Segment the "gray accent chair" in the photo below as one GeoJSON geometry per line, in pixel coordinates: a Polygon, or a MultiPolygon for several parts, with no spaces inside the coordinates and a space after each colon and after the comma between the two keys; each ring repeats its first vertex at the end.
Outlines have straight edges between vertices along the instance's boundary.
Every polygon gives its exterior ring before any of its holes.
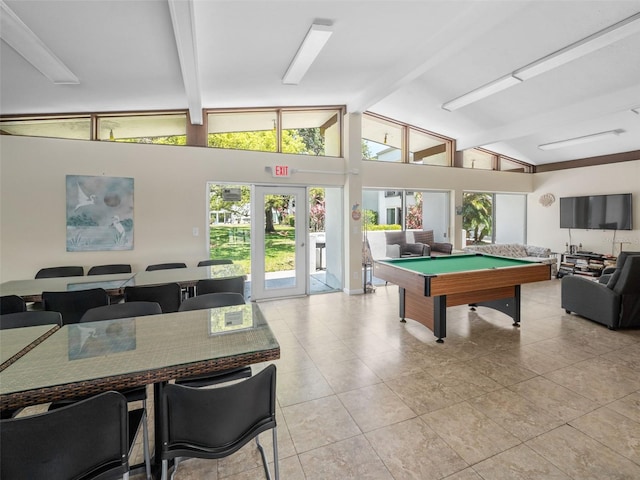
{"type": "Polygon", "coordinates": [[[621,267],[612,275],[607,284],[602,284],[577,275],[563,277],[561,287],[561,306],[568,313],[574,313],[607,326],[610,329],[634,327],[640,326],[640,256],[628,256],[621,267]]]}
{"type": "Polygon", "coordinates": [[[440,255],[449,255],[452,253],[453,245],[450,243],[439,242],[435,242],[434,238],[434,234],[433,230],[424,230],[422,231],[414,231],[413,233],[415,241],[420,243],[427,244],[430,248],[430,254],[435,256],[440,255]]]}
{"type": "Polygon", "coordinates": [[[410,257],[429,256],[430,254],[430,248],[427,244],[421,243],[407,243],[405,231],[393,231],[389,232],[385,232],[386,246],[386,256],[392,258],[401,258],[410,257]]]}
{"type": "Polygon", "coordinates": [[[606,284],[610,279],[617,269],[621,268],[625,261],[628,256],[640,255],[640,251],[624,251],[619,254],[617,258],[615,267],[608,267],[604,268],[598,280],[601,283],[606,284]]]}

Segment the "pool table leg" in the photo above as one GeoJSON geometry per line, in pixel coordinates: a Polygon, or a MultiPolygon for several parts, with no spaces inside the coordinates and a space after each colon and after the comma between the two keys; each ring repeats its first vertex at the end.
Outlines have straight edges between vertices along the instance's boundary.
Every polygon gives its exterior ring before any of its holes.
{"type": "Polygon", "coordinates": [[[442,295],[440,296],[435,296],[434,299],[434,331],[433,329],[434,334],[437,338],[436,343],[442,343],[444,342],[443,338],[446,337],[446,295],[442,295]]]}
{"type": "Polygon", "coordinates": [[[401,287],[399,287],[399,310],[400,322],[402,323],[406,323],[405,316],[405,289],[401,287]]]}

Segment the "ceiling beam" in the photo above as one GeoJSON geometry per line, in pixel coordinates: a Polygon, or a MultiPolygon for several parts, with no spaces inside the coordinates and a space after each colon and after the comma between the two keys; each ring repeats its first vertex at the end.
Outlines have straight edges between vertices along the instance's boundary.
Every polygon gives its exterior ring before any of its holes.
{"type": "Polygon", "coordinates": [[[190,119],[192,124],[202,125],[203,121],[202,106],[202,94],[200,86],[200,80],[196,40],[194,8],[193,0],[168,0],[171,17],[181,69],[188,105],[190,119]]]}

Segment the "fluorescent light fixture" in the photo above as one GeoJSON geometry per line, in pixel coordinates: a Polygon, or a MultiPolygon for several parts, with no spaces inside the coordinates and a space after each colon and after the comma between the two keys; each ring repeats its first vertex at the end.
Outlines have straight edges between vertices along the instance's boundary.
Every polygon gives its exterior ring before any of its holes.
{"type": "Polygon", "coordinates": [[[195,125],[203,125],[202,100],[200,86],[195,26],[194,5],[192,1],[176,0],[169,0],[168,2],[180,64],[188,105],[190,122],[195,125]]]}
{"type": "Polygon", "coordinates": [[[313,23],[301,45],[288,68],[282,80],[283,84],[291,84],[298,85],[326,43],[329,39],[333,32],[332,25],[330,24],[313,23]]]}
{"type": "Polygon", "coordinates": [[[0,0],[0,38],[45,76],[55,84],[80,84],[79,79],[66,66],[22,20],[7,6],[5,2],[0,0]]]}
{"type": "Polygon", "coordinates": [[[636,33],[640,32],[640,12],[630,17],[579,41],[557,51],[513,72],[513,76],[524,81],[563,65],[616,42],[636,33]]]}
{"type": "Polygon", "coordinates": [[[442,108],[449,111],[453,111],[462,107],[480,100],[506,89],[519,83],[521,83],[521,80],[511,75],[507,75],[452,100],[443,104],[442,108]]]}
{"type": "Polygon", "coordinates": [[[568,147],[601,140],[612,138],[624,133],[624,130],[617,130],[607,131],[560,141],[539,145],[538,148],[542,150],[550,150],[568,147]]]}

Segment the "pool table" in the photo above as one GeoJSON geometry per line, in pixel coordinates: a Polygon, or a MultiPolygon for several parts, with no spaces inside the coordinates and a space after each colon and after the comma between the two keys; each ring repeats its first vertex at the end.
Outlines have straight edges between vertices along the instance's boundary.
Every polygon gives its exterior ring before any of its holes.
{"type": "Polygon", "coordinates": [[[550,265],[536,262],[476,253],[445,256],[392,259],[376,261],[374,273],[376,277],[399,286],[399,307],[401,321],[405,322],[405,317],[419,322],[431,330],[437,338],[437,342],[442,343],[446,335],[446,307],[467,304],[473,307],[483,306],[495,309],[510,316],[514,320],[513,326],[519,326],[520,318],[520,288],[521,284],[550,279],[550,265]]]}

